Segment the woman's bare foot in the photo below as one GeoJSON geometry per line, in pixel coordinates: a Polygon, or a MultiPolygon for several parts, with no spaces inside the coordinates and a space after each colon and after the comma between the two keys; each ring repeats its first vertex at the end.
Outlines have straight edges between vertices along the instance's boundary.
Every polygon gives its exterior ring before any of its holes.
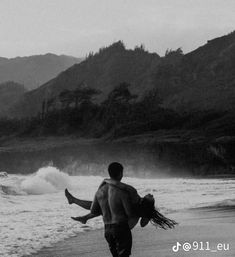
{"type": "Polygon", "coordinates": [[[75,203],[74,202],[73,198],[74,200],[74,198],[68,191],[66,187],[65,191],[65,195],[67,199],[69,204],[75,203]]]}
{"type": "Polygon", "coordinates": [[[83,216],[79,216],[81,217],[71,217],[73,220],[81,222],[82,224],[86,224],[87,220],[87,218],[83,216]]]}

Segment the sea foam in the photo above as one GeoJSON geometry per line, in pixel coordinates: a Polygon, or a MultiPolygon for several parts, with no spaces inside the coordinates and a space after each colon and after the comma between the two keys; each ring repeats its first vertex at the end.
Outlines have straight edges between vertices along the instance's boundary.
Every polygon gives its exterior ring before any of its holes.
{"type": "MultiPolygon", "coordinates": [[[[88,229],[97,229],[103,226],[101,217],[88,221],[88,228],[72,220],[70,216],[80,216],[88,213],[87,211],[75,205],[69,205],[65,197],[64,192],[65,187],[69,188],[70,192],[77,197],[84,199],[91,200],[104,177],[98,176],[70,176],[54,167],[45,167],[40,169],[35,173],[31,175],[8,174],[8,177],[0,178],[0,184],[2,184],[4,191],[0,196],[0,205],[5,207],[0,209],[1,230],[0,237],[0,255],[7,257],[20,257],[37,251],[43,247],[47,247],[61,240],[75,235],[88,229]],[[9,189],[15,190],[17,194],[13,194],[9,189]],[[20,192],[25,192],[18,195],[18,188],[20,192]]],[[[163,214],[171,213],[183,210],[189,208],[219,205],[225,206],[234,204],[235,194],[235,180],[211,179],[188,179],[182,178],[150,179],[130,178],[124,177],[123,182],[134,186],[142,197],[149,193],[153,194],[156,201],[156,205],[163,214]]]]}
{"type": "Polygon", "coordinates": [[[66,187],[70,187],[70,179],[68,175],[68,174],[61,172],[61,171],[54,167],[48,166],[49,167],[44,167],[39,169],[36,173],[28,177],[24,180],[22,181],[21,186],[22,190],[28,194],[38,195],[42,194],[53,193],[57,192],[58,190],[62,190],[66,188],[66,187]]]}

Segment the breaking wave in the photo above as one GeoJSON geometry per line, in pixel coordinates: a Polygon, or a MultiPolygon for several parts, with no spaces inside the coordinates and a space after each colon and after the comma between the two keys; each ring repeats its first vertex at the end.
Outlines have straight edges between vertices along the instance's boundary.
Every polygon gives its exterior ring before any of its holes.
{"type": "Polygon", "coordinates": [[[3,193],[11,195],[23,195],[21,194],[38,195],[43,194],[54,193],[67,187],[70,187],[70,180],[69,175],[65,173],[54,167],[48,166],[49,167],[44,167],[39,169],[36,173],[27,176],[17,180],[12,181],[7,185],[0,185],[0,188],[3,193]]]}
{"type": "Polygon", "coordinates": [[[19,195],[26,194],[20,190],[21,189],[16,187],[4,185],[0,185],[0,189],[4,194],[11,195],[19,195]]]}
{"type": "Polygon", "coordinates": [[[54,167],[46,167],[38,170],[34,175],[29,177],[22,181],[21,186],[22,190],[26,192],[28,194],[32,194],[36,195],[40,194],[53,193],[59,191],[57,190],[62,190],[67,187],[69,187],[70,183],[68,174],[66,174],[54,167]]]}
{"type": "Polygon", "coordinates": [[[3,178],[8,176],[8,173],[4,171],[0,171],[0,177],[2,177],[3,178]]]}

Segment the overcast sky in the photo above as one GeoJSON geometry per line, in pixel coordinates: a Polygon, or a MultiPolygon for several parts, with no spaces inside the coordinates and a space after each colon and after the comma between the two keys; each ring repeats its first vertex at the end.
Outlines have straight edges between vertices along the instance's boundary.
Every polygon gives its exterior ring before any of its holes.
{"type": "Polygon", "coordinates": [[[143,43],[148,50],[163,55],[168,47],[174,49],[181,47],[185,53],[190,51],[205,43],[209,39],[221,36],[235,30],[235,0],[0,0],[0,55],[5,57],[26,56],[36,54],[43,54],[48,52],[71,55],[79,57],[83,56],[90,51],[97,51],[100,47],[108,45],[117,40],[123,40],[128,48],[132,48],[138,44],[143,43]]]}

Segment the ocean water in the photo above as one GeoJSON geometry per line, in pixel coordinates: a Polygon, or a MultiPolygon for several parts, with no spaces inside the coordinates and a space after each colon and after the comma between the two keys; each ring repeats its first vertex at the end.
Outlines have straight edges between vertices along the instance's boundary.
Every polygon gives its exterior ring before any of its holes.
{"type": "MultiPolygon", "coordinates": [[[[64,194],[64,189],[67,188],[76,196],[82,199],[92,200],[94,194],[97,188],[104,178],[100,176],[70,176],[54,167],[46,167],[39,169],[35,174],[25,175],[0,173],[0,256],[11,257],[27,255],[37,251],[43,247],[48,246],[63,239],[74,236],[78,233],[103,227],[102,219],[99,217],[89,221],[85,226],[69,218],[72,216],[79,216],[88,212],[77,206],[68,204],[64,194]]],[[[123,179],[123,182],[133,185],[138,191],[141,196],[150,193],[154,195],[156,201],[156,205],[162,213],[166,214],[177,212],[184,209],[211,206],[220,206],[235,205],[235,180],[225,179],[203,179],[173,178],[145,179],[128,177],[123,179]]]]}

